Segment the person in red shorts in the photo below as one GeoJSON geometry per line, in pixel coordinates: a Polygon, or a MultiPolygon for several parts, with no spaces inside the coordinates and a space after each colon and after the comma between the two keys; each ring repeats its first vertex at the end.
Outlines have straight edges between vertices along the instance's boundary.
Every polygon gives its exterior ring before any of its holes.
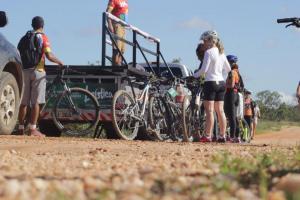
{"type": "MultiPolygon", "coordinates": [[[[128,10],[128,0],[109,0],[107,8],[107,12],[111,13],[112,14],[118,18],[126,22],[127,22],[128,10]]],[[[110,32],[115,34],[119,37],[123,39],[125,39],[125,29],[121,24],[112,22],[113,21],[109,19],[108,21],[108,25],[110,32]]],[[[115,47],[113,47],[113,65],[118,66],[122,65],[122,57],[115,47]]],[[[123,55],[125,51],[125,43],[119,40],[117,40],[117,46],[121,52],[123,55]]]]}

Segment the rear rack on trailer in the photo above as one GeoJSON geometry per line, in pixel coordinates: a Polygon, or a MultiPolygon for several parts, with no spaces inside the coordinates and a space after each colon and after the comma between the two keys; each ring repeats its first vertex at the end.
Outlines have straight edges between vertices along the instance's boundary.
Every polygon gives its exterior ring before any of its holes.
{"type": "Polygon", "coordinates": [[[160,58],[168,69],[171,75],[174,77],[174,75],[170,69],[160,49],[160,39],[157,38],[141,30],[136,27],[129,24],[109,13],[105,12],[103,13],[102,30],[102,66],[106,66],[106,60],[111,61],[111,57],[107,56],[107,45],[114,46],[122,57],[123,63],[125,66],[129,66],[128,63],[129,63],[121,52],[117,45],[117,41],[119,40],[123,42],[132,47],[132,65],[135,69],[137,65],[137,53],[139,49],[139,51],[147,64],[148,67],[151,68],[153,73],[160,76],[160,68],[159,70],[160,62],[160,58]],[[132,31],[132,40],[126,40],[111,32],[108,27],[107,22],[108,19],[112,20],[113,22],[121,25],[128,30],[132,31]],[[156,46],[156,51],[153,51],[141,46],[138,40],[138,35],[141,36],[148,41],[154,43],[156,46]],[[154,72],[156,71],[152,69],[152,66],[147,58],[146,53],[156,57],[156,61],[158,69],[158,73],[154,72]]]}

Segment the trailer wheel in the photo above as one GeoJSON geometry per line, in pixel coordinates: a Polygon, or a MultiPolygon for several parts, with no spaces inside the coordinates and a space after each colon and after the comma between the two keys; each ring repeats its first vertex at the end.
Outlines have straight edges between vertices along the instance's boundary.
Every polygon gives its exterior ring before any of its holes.
{"type": "Polygon", "coordinates": [[[56,126],[52,120],[43,120],[39,121],[39,127],[40,131],[48,137],[59,137],[61,136],[61,132],[56,126]]]}

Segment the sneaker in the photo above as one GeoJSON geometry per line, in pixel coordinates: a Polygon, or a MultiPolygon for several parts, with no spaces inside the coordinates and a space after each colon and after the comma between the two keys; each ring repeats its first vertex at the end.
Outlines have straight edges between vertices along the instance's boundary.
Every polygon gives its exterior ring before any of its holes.
{"type": "Polygon", "coordinates": [[[13,135],[21,136],[25,134],[25,130],[23,129],[19,129],[15,132],[14,133],[13,135]]]}
{"type": "Polygon", "coordinates": [[[208,143],[212,142],[212,141],[211,137],[204,136],[200,138],[200,142],[204,143],[208,143]]]}
{"type": "Polygon", "coordinates": [[[39,137],[47,137],[39,131],[35,129],[34,130],[30,130],[30,135],[28,136],[39,137]]]}
{"type": "Polygon", "coordinates": [[[222,136],[219,136],[217,140],[218,143],[226,143],[226,138],[222,136]]]}
{"type": "Polygon", "coordinates": [[[218,140],[216,136],[213,136],[212,138],[212,142],[217,142],[217,140],[218,140]]]}
{"type": "Polygon", "coordinates": [[[241,143],[241,139],[238,137],[239,138],[235,138],[233,141],[233,143],[241,143]]]}
{"type": "Polygon", "coordinates": [[[226,141],[230,143],[234,143],[234,138],[228,137],[226,137],[226,141]]]}
{"type": "Polygon", "coordinates": [[[193,142],[199,142],[200,140],[199,132],[198,134],[197,132],[192,134],[193,142]]]}

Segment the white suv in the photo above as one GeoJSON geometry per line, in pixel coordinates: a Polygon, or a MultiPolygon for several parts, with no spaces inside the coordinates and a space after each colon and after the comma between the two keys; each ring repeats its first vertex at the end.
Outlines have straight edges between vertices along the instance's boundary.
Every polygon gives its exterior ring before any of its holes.
{"type": "MultiPolygon", "coordinates": [[[[189,76],[192,76],[192,71],[186,66],[182,64],[176,63],[168,63],[168,65],[170,68],[173,74],[178,78],[185,78],[189,76]]],[[[151,62],[150,64],[153,69],[156,73],[157,75],[160,70],[160,74],[164,74],[164,73],[168,72],[167,66],[163,63],[160,63],[159,68],[157,67],[157,63],[155,62],[151,62]]],[[[142,66],[147,72],[152,72],[150,68],[147,64],[148,63],[140,63],[136,65],[138,65],[142,66]]]]}

